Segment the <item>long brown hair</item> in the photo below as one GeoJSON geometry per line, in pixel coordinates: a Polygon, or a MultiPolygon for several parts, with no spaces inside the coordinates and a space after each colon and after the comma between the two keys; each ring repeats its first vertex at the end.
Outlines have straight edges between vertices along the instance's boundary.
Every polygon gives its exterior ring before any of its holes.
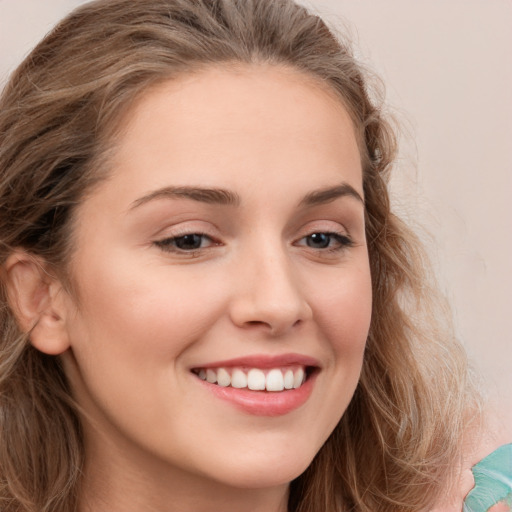
{"type": "MultiPolygon", "coordinates": [[[[72,246],[73,209],[104,175],[108,153],[123,115],[138,96],[154,84],[209,65],[268,63],[293,67],[335,91],[350,113],[360,140],[366,208],[366,226],[373,285],[373,314],[360,383],[344,416],[308,469],[291,484],[289,510],[294,512],[389,511],[415,511],[427,508],[439,498],[459,461],[465,419],[470,408],[466,362],[461,348],[441,323],[419,242],[407,227],[391,212],[387,188],[388,175],[395,156],[395,135],[382,112],[377,89],[354,58],[349,43],[335,38],[324,22],[290,0],[98,0],[82,6],[60,23],[31,53],[12,76],[0,100],[0,265],[16,247],[42,257],[55,271],[65,275],[67,257],[72,246]]],[[[2,279],[0,290],[0,508],[5,512],[77,511],[84,454],[79,416],[58,358],[35,351],[15,321],[2,279]]]]}

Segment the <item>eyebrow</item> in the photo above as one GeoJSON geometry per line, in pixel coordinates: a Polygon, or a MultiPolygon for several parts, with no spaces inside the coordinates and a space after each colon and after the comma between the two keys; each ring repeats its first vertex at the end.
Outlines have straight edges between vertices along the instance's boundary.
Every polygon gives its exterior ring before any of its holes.
{"type": "Polygon", "coordinates": [[[179,198],[188,199],[209,204],[230,205],[236,206],[240,204],[240,197],[235,193],[228,190],[216,188],[206,188],[182,186],[178,187],[165,187],[152,192],[140,198],[133,202],[130,209],[136,208],[153,200],[157,199],[172,198],[170,199],[179,198]]]}
{"type": "Polygon", "coordinates": [[[354,187],[344,182],[337,186],[325,188],[308,193],[300,202],[299,206],[314,206],[328,203],[338,198],[347,196],[355,198],[364,205],[364,199],[354,187]]]}
{"type": "MultiPolygon", "coordinates": [[[[207,188],[183,186],[176,187],[168,186],[154,191],[134,201],[129,209],[134,209],[153,200],[160,199],[187,199],[210,204],[239,206],[241,202],[239,195],[232,191],[219,188],[207,188]]],[[[364,205],[364,200],[354,187],[345,182],[337,186],[330,187],[310,192],[300,201],[299,206],[314,206],[328,203],[338,198],[346,196],[353,197],[364,205]]]]}

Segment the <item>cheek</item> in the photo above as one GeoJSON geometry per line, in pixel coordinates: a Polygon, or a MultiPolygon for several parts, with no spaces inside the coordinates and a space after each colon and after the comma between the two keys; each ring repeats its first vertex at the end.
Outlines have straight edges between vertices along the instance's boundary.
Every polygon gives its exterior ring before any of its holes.
{"type": "Polygon", "coordinates": [[[187,340],[194,337],[209,322],[219,307],[220,299],[214,282],[196,271],[193,276],[190,271],[174,268],[163,263],[133,257],[124,251],[106,260],[97,261],[90,256],[88,260],[87,273],[77,270],[77,275],[88,276],[77,283],[80,294],[80,309],[90,328],[95,330],[97,335],[104,337],[108,334],[112,341],[124,337],[124,348],[130,339],[146,343],[165,338],[167,350],[172,338],[187,340]]]}
{"type": "Polygon", "coordinates": [[[364,267],[348,274],[344,279],[337,280],[337,286],[331,285],[327,292],[318,295],[316,302],[316,316],[318,324],[322,327],[336,358],[340,357],[348,361],[350,355],[361,362],[369,330],[372,311],[372,289],[369,269],[364,267]]]}
{"type": "Polygon", "coordinates": [[[359,381],[371,319],[372,305],[371,279],[368,271],[362,265],[362,270],[357,272],[352,271],[329,281],[333,285],[324,287],[323,293],[318,293],[314,300],[315,307],[314,312],[316,328],[320,330],[320,339],[326,354],[324,371],[319,374],[319,381],[322,385],[322,395],[315,418],[309,426],[312,432],[319,433],[318,438],[325,440],[332,432],[349,405],[359,381]]]}
{"type": "Polygon", "coordinates": [[[204,291],[199,284],[192,286],[183,286],[171,280],[167,283],[161,280],[152,284],[149,279],[134,279],[114,283],[110,280],[98,281],[96,286],[89,286],[83,290],[83,307],[81,311],[80,332],[76,333],[74,341],[87,350],[97,350],[97,354],[109,352],[120,361],[127,360],[136,361],[139,370],[143,368],[144,362],[165,361],[176,358],[185,348],[196,341],[215,322],[218,310],[222,309],[219,296],[204,291]]]}
{"type": "Polygon", "coordinates": [[[121,424],[123,429],[152,432],[153,426],[165,415],[163,411],[178,411],[184,404],[171,390],[181,390],[182,394],[186,393],[186,383],[179,368],[187,349],[199,341],[219,318],[219,312],[225,308],[222,297],[211,289],[213,285],[204,279],[189,280],[184,273],[172,273],[164,267],[131,266],[132,272],[125,272],[123,266],[106,265],[95,268],[91,265],[88,272],[94,278],[77,283],[80,291],[80,310],[69,324],[69,330],[75,362],[68,363],[67,373],[83,406],[97,418],[108,418],[112,424],[121,424]]]}

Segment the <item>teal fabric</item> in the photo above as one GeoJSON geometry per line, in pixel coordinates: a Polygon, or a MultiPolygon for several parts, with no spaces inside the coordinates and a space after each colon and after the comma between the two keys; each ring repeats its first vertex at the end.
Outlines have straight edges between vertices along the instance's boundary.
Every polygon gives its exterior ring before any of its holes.
{"type": "Polygon", "coordinates": [[[467,496],[464,503],[464,512],[486,512],[494,505],[498,503],[507,503],[512,511],[512,444],[508,444],[499,448],[481,461],[472,468],[475,481],[475,486],[467,496]]]}

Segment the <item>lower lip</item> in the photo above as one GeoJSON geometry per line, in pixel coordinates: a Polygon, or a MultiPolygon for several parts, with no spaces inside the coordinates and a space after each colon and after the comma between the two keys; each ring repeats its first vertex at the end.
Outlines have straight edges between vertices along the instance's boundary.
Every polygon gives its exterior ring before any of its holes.
{"type": "Polygon", "coordinates": [[[224,387],[201,380],[197,378],[198,383],[202,384],[213,394],[217,397],[225,401],[229,402],[234,406],[243,411],[250,414],[260,416],[268,416],[272,417],[285,415],[297,409],[305,403],[311,394],[317,374],[315,371],[298,389],[285,390],[281,392],[253,391],[246,388],[241,389],[230,387],[224,387]]]}

